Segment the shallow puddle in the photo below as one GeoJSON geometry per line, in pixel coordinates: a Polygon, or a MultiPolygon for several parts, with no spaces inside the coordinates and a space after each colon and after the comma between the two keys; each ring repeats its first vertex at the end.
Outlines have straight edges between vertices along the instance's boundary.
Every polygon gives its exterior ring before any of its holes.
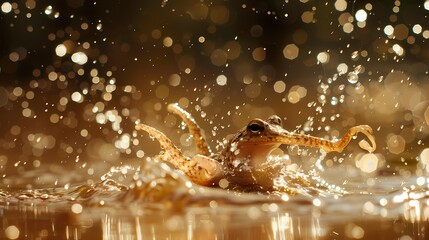
{"type": "MultiPolygon", "coordinates": [[[[290,239],[371,239],[375,238],[396,239],[424,239],[427,235],[427,221],[429,217],[429,199],[426,187],[415,187],[423,180],[412,177],[405,179],[398,177],[377,177],[377,189],[362,187],[361,182],[351,182],[348,186],[349,193],[340,196],[327,190],[319,190],[319,194],[304,196],[300,194],[294,196],[262,193],[246,193],[222,189],[202,187],[190,184],[181,174],[160,163],[148,162],[147,169],[139,169],[128,166],[129,171],[125,175],[129,175],[130,183],[119,183],[115,179],[120,168],[110,171],[109,178],[94,185],[74,186],[67,190],[63,188],[51,189],[2,192],[0,200],[4,231],[0,235],[8,239],[24,238],[37,239],[86,239],[90,238],[103,239],[290,239]],[[151,177],[138,176],[149,169],[153,172],[151,177]]],[[[301,190],[308,190],[304,185],[301,190]]]]}

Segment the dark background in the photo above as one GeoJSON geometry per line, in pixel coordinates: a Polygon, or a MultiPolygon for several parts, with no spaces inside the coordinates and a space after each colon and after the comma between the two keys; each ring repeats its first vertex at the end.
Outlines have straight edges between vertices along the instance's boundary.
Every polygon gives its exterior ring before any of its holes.
{"type": "MultiPolygon", "coordinates": [[[[178,127],[180,120],[166,112],[166,104],[177,101],[197,118],[213,147],[227,135],[235,132],[254,117],[266,118],[273,113],[284,118],[284,128],[322,137],[340,137],[349,127],[360,124],[370,124],[376,131],[379,154],[390,163],[416,165],[418,155],[427,146],[428,126],[428,72],[429,46],[427,42],[428,11],[423,6],[424,1],[347,1],[347,8],[343,11],[336,10],[333,1],[125,1],[100,1],[68,0],[63,1],[10,1],[14,9],[8,13],[0,12],[0,156],[0,170],[5,178],[36,169],[52,170],[53,165],[60,165],[66,169],[86,169],[94,164],[95,175],[103,173],[104,169],[96,167],[124,164],[128,158],[135,158],[137,150],[143,150],[146,156],[152,156],[159,151],[158,145],[145,135],[132,133],[135,122],[145,122],[165,132],[188,154],[193,154],[193,145],[178,127]],[[360,28],[353,17],[357,10],[368,8],[370,3],[366,25],[360,28]],[[284,58],[283,50],[287,44],[295,44],[299,49],[298,57],[292,60],[284,58]],[[297,87],[303,87],[307,93],[296,104],[289,101],[289,93],[297,87]],[[31,134],[55,140],[54,146],[41,145],[28,139],[31,134]],[[348,13],[354,28],[350,33],[344,32],[340,17],[348,13]],[[70,57],[77,52],[84,52],[89,58],[83,66],[73,62],[70,57]],[[97,113],[106,116],[108,110],[121,117],[103,123],[97,122],[97,113]],[[114,144],[126,134],[132,141],[129,148],[119,148],[114,144]],[[361,69],[357,83],[348,82],[347,75],[357,68],[361,69]],[[67,55],[60,57],[54,51],[60,43],[67,46],[67,55]],[[329,63],[319,63],[316,56],[321,52],[329,53],[329,63]],[[274,86],[279,80],[286,84],[285,92],[275,92],[274,86]],[[404,48],[404,54],[399,56],[391,50],[395,43],[404,48]],[[341,63],[348,64],[347,74],[338,74],[337,66],[341,63]],[[215,80],[220,74],[227,76],[227,84],[222,87],[215,80]],[[71,99],[74,92],[83,93],[84,99],[78,103],[71,99]],[[395,28],[394,34],[388,37],[383,30],[388,24],[395,28]],[[174,85],[169,80],[172,74],[180,75],[180,84],[174,85]],[[254,49],[264,49],[262,59],[253,57],[254,49]],[[415,33],[412,29],[417,23],[423,27],[422,33],[415,33]],[[345,99],[342,103],[330,104],[332,97],[345,99]],[[398,137],[403,150],[392,146],[398,137]],[[165,46],[164,41],[167,37],[173,40],[172,46],[165,46]],[[302,16],[309,13],[314,15],[308,23],[302,16]],[[232,44],[240,50],[232,53],[228,49],[232,44]],[[31,115],[24,114],[24,109],[31,109],[31,115]],[[51,121],[53,115],[58,116],[58,121],[51,121]],[[328,99],[325,104],[321,99],[322,95],[328,99]],[[49,79],[52,72],[58,77],[49,79]],[[89,133],[82,136],[83,129],[89,133]]],[[[355,141],[348,150],[352,155],[345,154],[329,156],[335,159],[339,156],[353,159],[360,150],[355,141]]]]}

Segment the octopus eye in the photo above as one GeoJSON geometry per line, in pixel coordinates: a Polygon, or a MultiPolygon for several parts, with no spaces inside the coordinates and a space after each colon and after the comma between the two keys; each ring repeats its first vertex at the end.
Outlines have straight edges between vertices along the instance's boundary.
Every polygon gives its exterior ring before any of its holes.
{"type": "Polygon", "coordinates": [[[248,130],[252,133],[259,133],[263,131],[264,129],[264,127],[262,123],[256,122],[251,122],[247,127],[248,130]]]}

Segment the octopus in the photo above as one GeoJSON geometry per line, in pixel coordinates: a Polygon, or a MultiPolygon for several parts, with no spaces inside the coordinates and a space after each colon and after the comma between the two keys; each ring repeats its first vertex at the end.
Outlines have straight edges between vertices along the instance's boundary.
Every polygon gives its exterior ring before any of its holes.
{"type": "Polygon", "coordinates": [[[168,105],[167,110],[178,115],[187,126],[195,142],[197,152],[195,156],[191,157],[185,156],[177,146],[166,135],[154,128],[144,124],[137,124],[134,128],[138,131],[143,130],[156,139],[160,144],[163,151],[155,159],[169,162],[176,168],[182,171],[191,182],[205,186],[219,186],[221,180],[244,186],[255,185],[266,185],[267,181],[272,183],[273,175],[273,171],[266,171],[265,164],[271,152],[282,144],[303,146],[321,149],[326,152],[342,152],[352,139],[359,133],[363,134],[370,140],[371,146],[366,140],[362,140],[359,144],[360,147],[370,152],[374,152],[376,145],[372,128],[367,125],[359,125],[350,128],[341,139],[326,140],[326,139],[288,131],[282,127],[282,121],[280,117],[276,115],[271,116],[265,120],[257,118],[252,120],[229,139],[224,146],[222,150],[216,153],[212,152],[200,128],[193,117],[176,103],[168,105]]]}

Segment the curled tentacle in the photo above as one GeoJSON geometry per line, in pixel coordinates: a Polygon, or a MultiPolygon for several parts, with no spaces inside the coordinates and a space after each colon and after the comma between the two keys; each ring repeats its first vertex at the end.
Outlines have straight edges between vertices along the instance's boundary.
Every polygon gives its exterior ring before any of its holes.
{"type": "Polygon", "coordinates": [[[342,152],[343,150],[349,143],[353,137],[360,133],[364,134],[368,138],[371,143],[371,145],[365,140],[361,140],[358,145],[365,150],[371,152],[375,151],[376,147],[375,139],[373,135],[372,136],[373,131],[371,127],[367,125],[359,125],[349,129],[342,139],[332,141],[324,139],[308,136],[304,136],[301,141],[298,139],[296,144],[319,148],[321,148],[328,152],[334,151],[338,152],[342,152]]]}
{"type": "Polygon", "coordinates": [[[339,141],[340,145],[341,151],[345,148],[352,137],[360,133],[364,134],[370,141],[372,145],[369,145],[368,141],[364,140],[359,141],[359,146],[364,149],[370,152],[374,152],[376,148],[376,144],[375,139],[373,135],[373,130],[370,126],[366,125],[360,125],[358,126],[352,127],[346,134],[343,138],[343,139],[339,141]]]}
{"type": "Polygon", "coordinates": [[[161,147],[164,151],[164,152],[161,157],[162,160],[172,162],[177,168],[181,168],[180,167],[186,159],[185,158],[182,154],[181,152],[169,138],[164,134],[156,129],[144,124],[139,124],[135,126],[135,130],[141,131],[141,130],[145,131],[151,136],[157,139],[161,146],[161,147]]]}
{"type": "Polygon", "coordinates": [[[371,143],[371,147],[367,141],[363,140],[359,143],[360,147],[370,152],[374,151],[376,147],[374,136],[372,134],[373,131],[371,127],[367,125],[360,125],[350,128],[347,132],[342,139],[336,140],[329,140],[317,137],[312,136],[293,133],[287,131],[283,129],[276,129],[276,133],[263,135],[247,139],[242,139],[240,143],[267,144],[280,144],[297,145],[317,148],[321,148],[327,152],[337,151],[335,152],[342,152],[345,147],[347,146],[351,139],[359,133],[362,133],[367,136],[371,143]]]}
{"type": "Polygon", "coordinates": [[[194,138],[197,149],[197,153],[206,156],[210,156],[212,153],[208,145],[206,140],[202,134],[200,128],[193,117],[176,103],[172,104],[169,104],[167,108],[170,112],[174,113],[180,116],[181,118],[186,124],[189,130],[189,131],[193,137],[194,138]]]}
{"type": "Polygon", "coordinates": [[[161,146],[164,151],[164,153],[157,156],[157,159],[169,162],[173,164],[177,168],[184,172],[187,177],[193,182],[202,185],[210,186],[214,184],[216,179],[222,174],[222,165],[214,160],[205,156],[197,155],[190,159],[182,154],[181,152],[168,137],[161,132],[151,127],[144,124],[139,124],[135,126],[135,130],[141,131],[141,130],[145,131],[157,139],[161,146]]]}

